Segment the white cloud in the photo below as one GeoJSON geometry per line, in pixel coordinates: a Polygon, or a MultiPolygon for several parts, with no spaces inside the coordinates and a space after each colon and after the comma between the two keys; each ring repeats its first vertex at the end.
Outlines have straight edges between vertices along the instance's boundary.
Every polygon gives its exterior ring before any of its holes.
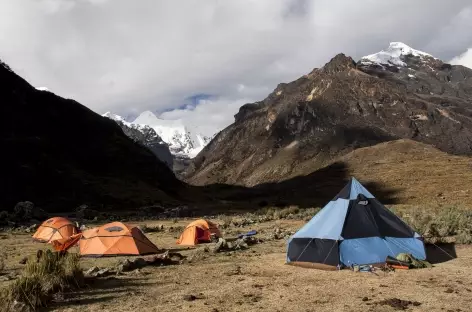
{"type": "Polygon", "coordinates": [[[322,65],[337,53],[343,52],[356,58],[379,51],[391,41],[402,41],[413,47],[447,60],[459,54],[472,45],[472,9],[470,0],[445,1],[441,0],[397,0],[393,6],[390,2],[371,0],[310,1],[306,0],[185,0],[179,1],[139,0],[139,6],[133,0],[0,0],[0,57],[20,75],[36,86],[45,86],[62,96],[73,98],[99,113],[109,110],[123,115],[136,114],[144,110],[165,111],[185,104],[185,99],[196,94],[210,94],[216,97],[201,103],[196,109],[163,114],[168,116],[181,114],[194,121],[216,120],[221,127],[232,121],[238,105],[246,101],[262,99],[281,82],[288,82],[322,65]]]}
{"type": "Polygon", "coordinates": [[[458,65],[462,65],[468,67],[472,69],[472,48],[469,48],[467,51],[462,54],[458,56],[453,58],[450,62],[451,64],[458,65]]]}
{"type": "Polygon", "coordinates": [[[253,101],[253,99],[245,98],[234,100],[223,98],[207,100],[200,100],[197,106],[193,108],[178,109],[162,113],[159,117],[163,119],[180,119],[187,125],[191,127],[198,126],[198,132],[207,136],[211,136],[224,128],[233,122],[234,118],[233,117],[238,111],[241,106],[245,104],[253,101]]]}

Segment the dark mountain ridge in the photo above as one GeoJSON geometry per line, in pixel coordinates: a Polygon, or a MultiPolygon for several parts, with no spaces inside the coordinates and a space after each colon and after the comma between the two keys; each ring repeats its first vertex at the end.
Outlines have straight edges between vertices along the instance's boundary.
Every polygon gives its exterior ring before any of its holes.
{"type": "Polygon", "coordinates": [[[129,139],[115,122],[102,117],[75,101],[62,98],[50,92],[37,90],[2,63],[0,67],[0,115],[7,116],[0,125],[0,143],[1,147],[0,164],[0,210],[11,210],[17,202],[28,200],[47,210],[56,211],[69,211],[81,204],[100,205],[100,209],[129,209],[158,202],[175,202],[179,197],[179,190],[182,186],[167,166],[156,158],[152,152],[129,139]]]}

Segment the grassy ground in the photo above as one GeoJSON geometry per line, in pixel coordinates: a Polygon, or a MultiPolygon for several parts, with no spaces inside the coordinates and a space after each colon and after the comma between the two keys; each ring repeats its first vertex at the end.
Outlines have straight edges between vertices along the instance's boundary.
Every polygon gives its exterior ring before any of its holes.
{"type": "MultiPolygon", "coordinates": [[[[190,263],[164,267],[145,267],[139,271],[99,279],[78,292],[66,294],[62,300],[50,307],[50,311],[238,311],[396,311],[392,306],[379,304],[383,300],[395,298],[419,302],[418,306],[409,305],[409,311],[470,311],[469,304],[472,298],[472,246],[457,246],[458,258],[447,262],[436,264],[434,268],[373,274],[369,273],[355,273],[348,270],[332,272],[301,268],[285,265],[285,253],[286,243],[283,239],[269,241],[252,246],[247,250],[214,254],[205,252],[201,248],[180,250],[182,254],[192,259],[190,263]],[[183,300],[186,295],[193,295],[198,298],[192,301],[183,300]]],[[[0,237],[0,249],[7,253],[5,273],[20,272],[23,266],[17,262],[27,254],[32,254],[43,245],[32,242],[30,235],[2,233],[0,237]]],[[[224,235],[228,237],[256,228],[262,237],[277,227],[286,230],[295,231],[305,223],[301,220],[273,220],[255,225],[226,229],[224,235]]],[[[160,248],[176,249],[175,238],[179,233],[166,231],[147,234],[149,238],[160,248]]],[[[93,266],[105,267],[116,264],[119,258],[83,259],[81,263],[84,269],[93,266]]],[[[185,225],[189,220],[176,220],[167,222],[147,221],[148,225],[164,224],[165,228],[185,225]]],[[[0,286],[6,286],[10,282],[0,282],[0,286]]]]}

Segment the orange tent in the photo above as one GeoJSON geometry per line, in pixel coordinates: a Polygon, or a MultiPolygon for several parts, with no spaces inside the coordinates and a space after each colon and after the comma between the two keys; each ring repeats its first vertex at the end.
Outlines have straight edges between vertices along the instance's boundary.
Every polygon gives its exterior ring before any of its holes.
{"type": "Polygon", "coordinates": [[[99,227],[84,231],[79,243],[80,255],[94,257],[126,255],[139,255],[150,254],[159,252],[159,250],[144,234],[139,228],[121,223],[122,222],[112,222],[99,227]]]}
{"type": "Polygon", "coordinates": [[[209,242],[211,239],[211,235],[213,234],[217,237],[222,236],[216,224],[209,221],[203,219],[199,219],[188,224],[178,240],[177,239],[177,244],[184,245],[195,245],[199,243],[205,242],[209,242]]]}
{"type": "Polygon", "coordinates": [[[53,247],[54,251],[66,251],[72,247],[73,246],[77,244],[82,236],[82,233],[81,233],[70,236],[71,237],[55,240],[50,242],[53,247]]]}
{"type": "Polygon", "coordinates": [[[64,239],[76,234],[79,232],[75,225],[72,222],[65,218],[59,217],[54,217],[47,220],[41,224],[33,236],[33,240],[41,242],[50,242],[59,239],[64,239]]]}

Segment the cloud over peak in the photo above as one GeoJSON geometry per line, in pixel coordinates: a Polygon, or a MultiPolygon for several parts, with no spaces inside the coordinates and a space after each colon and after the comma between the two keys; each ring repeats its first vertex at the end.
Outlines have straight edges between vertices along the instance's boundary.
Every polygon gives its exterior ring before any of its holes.
{"type": "Polygon", "coordinates": [[[99,113],[111,111],[124,115],[135,115],[145,110],[159,111],[169,118],[180,116],[198,122],[214,123],[217,130],[231,122],[240,105],[263,98],[281,82],[288,82],[322,65],[339,52],[358,58],[379,51],[392,41],[408,42],[412,47],[432,54],[441,59],[449,60],[472,47],[472,33],[466,30],[472,28],[472,5],[469,0],[445,1],[440,0],[396,1],[394,6],[391,2],[368,0],[350,1],[265,0],[209,1],[189,0],[175,1],[140,0],[138,6],[134,0],[0,0],[0,57],[18,73],[33,84],[46,86],[57,94],[75,99],[99,113]],[[189,96],[210,94],[211,98],[198,98],[187,108],[189,96]]]}

